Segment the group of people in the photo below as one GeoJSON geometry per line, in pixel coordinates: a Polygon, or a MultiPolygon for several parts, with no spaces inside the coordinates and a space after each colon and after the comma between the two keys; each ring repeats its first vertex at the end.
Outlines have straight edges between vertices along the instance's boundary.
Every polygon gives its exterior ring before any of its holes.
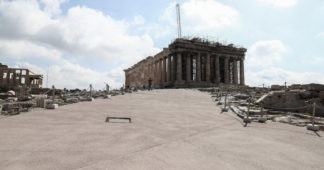
{"type": "Polygon", "coordinates": [[[148,89],[149,91],[152,90],[152,79],[150,77],[148,80],[148,89]]]}
{"type": "MultiPolygon", "coordinates": [[[[153,89],[152,82],[152,78],[149,78],[148,81],[148,88],[147,86],[148,91],[151,91],[153,89]]],[[[127,86],[126,89],[130,89],[130,86],[127,86]]],[[[145,85],[143,85],[143,89],[146,89],[145,85]]]]}

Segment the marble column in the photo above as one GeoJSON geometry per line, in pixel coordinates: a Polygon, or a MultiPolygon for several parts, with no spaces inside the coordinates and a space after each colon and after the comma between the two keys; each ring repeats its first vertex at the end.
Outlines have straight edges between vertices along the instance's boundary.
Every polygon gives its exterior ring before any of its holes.
{"type": "Polygon", "coordinates": [[[219,61],[219,57],[217,54],[215,57],[215,73],[216,83],[220,83],[220,68],[219,61]]]}
{"type": "Polygon", "coordinates": [[[154,66],[155,67],[154,70],[154,82],[156,86],[158,83],[158,79],[157,75],[158,71],[158,63],[159,62],[155,61],[154,66]]]}
{"type": "Polygon", "coordinates": [[[159,78],[158,81],[159,79],[159,84],[163,83],[162,82],[162,59],[159,59],[159,71],[158,76],[159,74],[159,78]]]}
{"type": "Polygon", "coordinates": [[[227,84],[229,83],[229,56],[225,56],[224,61],[224,74],[225,82],[224,80],[225,84],[227,84]]]}
{"type": "Polygon", "coordinates": [[[182,57],[181,53],[177,53],[177,72],[176,77],[177,75],[176,79],[177,77],[177,81],[181,81],[182,79],[182,57]]]}
{"type": "Polygon", "coordinates": [[[148,64],[148,77],[152,76],[151,75],[151,64],[148,64]]]}
{"type": "MultiPolygon", "coordinates": [[[[14,81],[12,81],[15,86],[16,86],[17,81],[16,78],[16,70],[11,71],[13,72],[13,78],[12,76],[13,80],[14,81]]],[[[33,81],[35,81],[34,79],[33,81]]]]}
{"type": "Polygon", "coordinates": [[[237,65],[237,61],[238,60],[234,59],[233,64],[233,83],[237,85],[238,83],[238,72],[237,65]]]}
{"type": "MultiPolygon", "coordinates": [[[[26,83],[27,86],[30,85],[29,76],[30,75],[29,70],[26,70],[25,82],[28,82],[26,83]]],[[[6,75],[9,76],[9,75],[6,75]]],[[[9,77],[8,77],[9,78],[9,77]]],[[[9,80],[9,79],[8,79],[9,80]]]]}
{"type": "Polygon", "coordinates": [[[154,60],[152,64],[153,70],[152,68],[152,73],[153,77],[152,75],[152,79],[153,81],[152,82],[155,86],[156,76],[156,65],[154,60]]]}
{"type": "Polygon", "coordinates": [[[162,81],[163,83],[166,82],[166,76],[167,72],[166,69],[166,65],[167,57],[163,57],[163,68],[162,81]]]}
{"type": "Polygon", "coordinates": [[[176,58],[173,54],[172,58],[171,67],[171,81],[175,81],[176,80],[175,77],[176,69],[175,71],[175,67],[176,61],[175,63],[176,58]]]}
{"type": "Polygon", "coordinates": [[[154,70],[153,63],[151,61],[150,68],[151,66],[150,73],[150,77],[153,81],[154,76],[153,75],[154,71],[153,68],[154,70]]]}
{"type": "Polygon", "coordinates": [[[191,53],[187,54],[186,59],[186,80],[187,82],[191,81],[191,66],[190,68],[191,62],[191,58],[190,54],[191,53]]]}
{"type": "Polygon", "coordinates": [[[159,63],[157,59],[156,64],[156,68],[155,72],[156,70],[155,75],[155,81],[156,79],[155,83],[156,81],[156,86],[159,82],[159,75],[158,77],[159,69],[159,63]]]}
{"type": "Polygon", "coordinates": [[[206,62],[206,82],[209,83],[210,81],[210,53],[207,53],[206,62]]]}
{"type": "Polygon", "coordinates": [[[245,84],[244,75],[244,59],[240,59],[240,84],[243,85],[245,84]]]}
{"type": "Polygon", "coordinates": [[[170,82],[172,80],[171,75],[172,77],[171,63],[171,56],[167,56],[168,60],[168,68],[167,81],[170,82]]]}
{"type": "Polygon", "coordinates": [[[196,65],[197,63],[196,68],[196,81],[200,82],[201,80],[201,56],[199,52],[197,55],[196,65]]]}

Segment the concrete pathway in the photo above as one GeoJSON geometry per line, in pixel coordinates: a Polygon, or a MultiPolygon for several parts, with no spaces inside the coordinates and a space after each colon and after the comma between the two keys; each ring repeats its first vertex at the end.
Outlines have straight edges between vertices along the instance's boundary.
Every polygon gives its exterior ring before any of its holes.
{"type": "Polygon", "coordinates": [[[56,110],[50,110],[36,109],[30,112],[15,116],[0,119],[0,169],[29,169],[33,170],[42,169],[86,169],[157,170],[161,169],[174,170],[187,170],[244,169],[249,170],[254,169],[258,170],[265,169],[285,170],[294,169],[324,169],[324,132],[319,132],[320,137],[302,127],[298,127],[285,124],[270,122],[266,124],[253,123],[244,128],[241,120],[232,113],[220,113],[220,108],[213,103],[209,95],[196,90],[182,89],[172,90],[157,90],[150,92],[140,92],[113,97],[112,99],[99,99],[92,102],[85,102],[63,106],[56,110]],[[114,121],[114,123],[105,123],[106,116],[126,116],[132,118],[133,124],[126,121],[114,121]]]}

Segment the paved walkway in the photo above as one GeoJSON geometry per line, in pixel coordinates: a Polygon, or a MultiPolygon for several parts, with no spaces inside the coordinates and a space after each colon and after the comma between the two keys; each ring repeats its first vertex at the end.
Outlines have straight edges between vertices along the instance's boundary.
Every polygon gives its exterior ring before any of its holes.
{"type": "Polygon", "coordinates": [[[157,170],[162,169],[173,170],[201,169],[220,170],[231,169],[249,170],[274,169],[278,170],[301,169],[324,169],[324,132],[319,132],[320,138],[314,133],[303,128],[279,123],[270,122],[266,124],[252,123],[246,128],[242,127],[242,122],[232,113],[220,113],[220,108],[213,103],[209,95],[195,90],[178,89],[176,90],[157,90],[150,92],[140,92],[113,97],[112,99],[99,99],[92,102],[85,102],[64,106],[56,110],[49,110],[37,109],[24,114],[0,119],[0,169],[29,169],[33,170],[42,169],[96,169],[157,170]],[[132,118],[133,123],[104,123],[106,116],[127,116],[132,118]]]}

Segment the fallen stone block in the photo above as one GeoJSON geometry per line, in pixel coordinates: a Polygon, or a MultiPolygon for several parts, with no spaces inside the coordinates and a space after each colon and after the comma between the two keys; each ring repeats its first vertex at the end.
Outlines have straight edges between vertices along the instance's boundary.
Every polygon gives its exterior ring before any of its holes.
{"type": "Polygon", "coordinates": [[[94,98],[93,97],[89,97],[88,99],[87,97],[87,101],[94,101],[94,98]]]}
{"type": "Polygon", "coordinates": [[[287,123],[291,123],[292,122],[291,117],[287,116],[283,116],[281,117],[275,117],[273,120],[276,122],[287,123]]]}
{"type": "Polygon", "coordinates": [[[222,112],[228,112],[228,108],[222,108],[222,112]]]}
{"type": "Polygon", "coordinates": [[[104,98],[106,99],[110,99],[111,97],[111,95],[105,95],[104,98]]]}
{"type": "Polygon", "coordinates": [[[238,99],[244,99],[244,100],[249,98],[250,96],[251,95],[243,94],[237,94],[233,96],[238,99]]]}
{"type": "Polygon", "coordinates": [[[243,120],[244,123],[251,123],[251,119],[247,117],[246,116],[243,120]]]}
{"type": "Polygon", "coordinates": [[[258,122],[263,123],[265,123],[267,120],[268,119],[264,117],[260,117],[259,119],[258,117],[258,122]]]}
{"type": "Polygon", "coordinates": [[[314,125],[313,127],[313,124],[307,124],[307,130],[318,131],[320,130],[318,129],[320,129],[318,125],[314,125]]]}
{"type": "Polygon", "coordinates": [[[49,104],[45,107],[48,109],[57,109],[58,108],[58,104],[49,104]]]}
{"type": "Polygon", "coordinates": [[[66,101],[66,103],[76,103],[80,100],[77,98],[67,98],[66,101]]]}
{"type": "Polygon", "coordinates": [[[79,101],[87,101],[89,100],[85,97],[79,97],[79,101]]]}

